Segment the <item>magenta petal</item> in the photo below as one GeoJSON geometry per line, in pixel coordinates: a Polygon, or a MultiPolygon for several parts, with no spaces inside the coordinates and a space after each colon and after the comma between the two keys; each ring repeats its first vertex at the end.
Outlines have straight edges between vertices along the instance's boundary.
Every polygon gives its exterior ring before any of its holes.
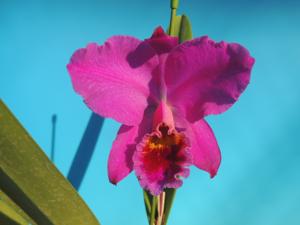
{"type": "Polygon", "coordinates": [[[212,130],[206,121],[204,119],[190,125],[187,130],[186,135],[188,136],[191,145],[190,152],[192,158],[193,164],[199,168],[208,172],[212,178],[215,176],[218,170],[221,160],[221,155],[217,141],[212,130]]]}
{"type": "Polygon", "coordinates": [[[228,109],[238,98],[249,83],[251,69],[254,63],[254,59],[249,54],[245,48],[238,44],[229,44],[224,42],[216,43],[207,37],[202,37],[183,43],[171,52],[166,62],[165,79],[168,90],[168,100],[190,122],[194,122],[210,114],[216,114],[221,113],[228,109]]]}
{"type": "Polygon", "coordinates": [[[157,27],[150,38],[144,41],[151,45],[152,48],[155,49],[156,53],[159,54],[167,53],[169,52],[175,47],[179,44],[178,39],[178,37],[174,37],[167,35],[164,31],[162,27],[157,27]]]}
{"type": "Polygon", "coordinates": [[[72,57],[70,62],[67,67],[72,79],[73,87],[84,99],[87,105],[95,112],[104,117],[110,117],[126,125],[137,125],[142,119],[144,111],[147,106],[147,99],[150,95],[150,91],[148,85],[152,77],[151,73],[158,64],[158,59],[154,50],[147,44],[135,38],[126,36],[115,36],[107,40],[104,45],[100,46],[94,43],[87,46],[86,48],[77,50],[72,57]],[[143,51],[136,51],[137,48],[143,51]]]}
{"type": "Polygon", "coordinates": [[[109,179],[111,183],[116,184],[128,175],[133,169],[133,165],[132,158],[134,151],[136,147],[135,140],[137,136],[138,131],[138,127],[131,127],[122,125],[114,142],[109,156],[108,163],[108,173],[109,179]]]}

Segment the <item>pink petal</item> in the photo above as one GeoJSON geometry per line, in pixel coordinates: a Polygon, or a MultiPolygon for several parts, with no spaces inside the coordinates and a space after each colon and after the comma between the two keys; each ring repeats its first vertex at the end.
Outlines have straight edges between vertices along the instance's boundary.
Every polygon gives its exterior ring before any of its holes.
{"type": "Polygon", "coordinates": [[[95,112],[104,117],[110,117],[121,123],[128,125],[137,125],[142,119],[144,111],[148,104],[146,99],[150,96],[149,83],[152,77],[151,73],[158,64],[158,59],[154,50],[146,43],[132,37],[124,36],[115,36],[107,40],[104,45],[100,46],[94,43],[88,45],[86,48],[77,50],[72,57],[70,62],[67,67],[70,74],[75,91],[82,95],[87,105],[95,112]]]}
{"type": "Polygon", "coordinates": [[[118,134],[112,146],[108,161],[108,173],[109,179],[111,183],[116,184],[128,175],[133,169],[132,156],[135,150],[136,146],[135,142],[137,137],[138,131],[138,127],[131,127],[124,125],[122,125],[119,130],[118,134]]]}
{"type": "Polygon", "coordinates": [[[157,54],[161,54],[170,52],[173,48],[177,46],[179,42],[178,41],[178,37],[173,37],[166,34],[161,26],[158,26],[154,31],[151,37],[151,38],[145,40],[145,42],[149,43],[151,46],[151,47],[155,49],[157,54]]]}
{"type": "Polygon", "coordinates": [[[224,42],[216,43],[207,37],[204,37],[185,42],[173,50],[166,61],[165,78],[168,91],[168,100],[178,111],[186,117],[189,122],[194,122],[210,114],[218,114],[223,112],[229,108],[238,98],[249,83],[251,69],[254,63],[254,59],[249,54],[245,48],[238,44],[229,44],[224,42]]]}
{"type": "Polygon", "coordinates": [[[159,127],[159,125],[163,123],[167,125],[170,129],[171,130],[175,129],[173,114],[170,107],[169,107],[165,101],[161,101],[161,102],[156,109],[153,115],[153,128],[159,127]]]}
{"type": "Polygon", "coordinates": [[[190,153],[192,158],[193,164],[199,168],[208,172],[212,178],[215,176],[218,170],[221,160],[221,155],[217,141],[212,130],[206,121],[203,119],[193,124],[190,124],[186,132],[186,134],[189,139],[191,144],[190,153]]]}

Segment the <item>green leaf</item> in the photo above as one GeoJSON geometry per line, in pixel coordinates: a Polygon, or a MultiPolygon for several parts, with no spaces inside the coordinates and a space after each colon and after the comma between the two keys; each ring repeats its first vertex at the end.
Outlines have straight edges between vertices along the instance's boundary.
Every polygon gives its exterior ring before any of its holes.
{"type": "Polygon", "coordinates": [[[76,191],[52,163],[45,154],[20,124],[0,99],[0,189],[4,191],[6,195],[10,197],[36,224],[49,225],[98,225],[100,224],[76,191]]]}
{"type": "Polygon", "coordinates": [[[148,191],[144,190],[143,189],[144,202],[146,211],[149,224],[150,224],[151,210],[152,207],[151,206],[152,199],[153,197],[148,191]]]}
{"type": "Polygon", "coordinates": [[[166,196],[165,199],[165,214],[163,222],[163,225],[166,225],[169,217],[174,200],[176,192],[176,189],[168,188],[169,189],[165,189],[166,196]]]}
{"type": "MultiPolygon", "coordinates": [[[[1,201],[7,205],[13,210],[27,221],[27,224],[33,225],[37,225],[21,208],[14,202],[13,202],[9,196],[7,196],[0,188],[0,201],[1,201]]],[[[1,214],[1,209],[0,212],[1,214]]]]}
{"type": "Polygon", "coordinates": [[[27,225],[30,223],[27,221],[2,200],[0,200],[0,222],[1,224],[10,225],[27,225]]]}

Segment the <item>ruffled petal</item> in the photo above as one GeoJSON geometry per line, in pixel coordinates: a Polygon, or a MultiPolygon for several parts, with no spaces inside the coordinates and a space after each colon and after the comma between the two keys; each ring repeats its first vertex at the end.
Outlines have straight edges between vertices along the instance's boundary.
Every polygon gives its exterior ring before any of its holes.
{"type": "Polygon", "coordinates": [[[67,67],[70,74],[75,91],[82,95],[86,104],[96,113],[104,117],[110,117],[121,123],[128,125],[137,125],[142,119],[144,111],[148,104],[148,98],[151,98],[151,92],[155,93],[149,89],[149,83],[152,77],[151,73],[158,64],[158,58],[152,47],[148,44],[132,37],[124,36],[115,36],[107,40],[104,45],[100,46],[94,43],[90,44],[85,48],[77,50],[72,57],[70,62],[67,67]]]}
{"type": "Polygon", "coordinates": [[[178,37],[173,37],[166,34],[161,26],[158,26],[154,31],[151,37],[151,38],[145,40],[145,42],[146,42],[151,45],[152,48],[155,49],[156,53],[159,55],[161,54],[170,52],[171,50],[179,44],[178,39],[178,37]]]}
{"type": "Polygon", "coordinates": [[[143,139],[138,145],[133,157],[134,169],[137,176],[142,187],[150,192],[154,195],[158,195],[166,188],[179,188],[183,183],[181,179],[187,177],[189,174],[189,169],[187,168],[191,163],[191,157],[188,151],[188,141],[183,133],[179,133],[175,131],[170,131],[168,126],[161,124],[156,130],[150,134],[146,134],[143,139]]]}
{"type": "Polygon", "coordinates": [[[211,177],[215,176],[218,170],[221,160],[221,155],[217,141],[212,130],[206,121],[204,119],[192,124],[187,127],[186,135],[189,139],[191,144],[190,152],[192,159],[193,164],[200,169],[207,171],[211,177]]]}
{"type": "Polygon", "coordinates": [[[137,145],[135,143],[137,137],[138,131],[138,127],[133,126],[133,127],[122,125],[120,128],[116,138],[112,146],[108,161],[108,173],[109,179],[111,183],[116,184],[128,175],[133,169],[133,164],[132,157],[137,145]]]}
{"type": "Polygon", "coordinates": [[[167,99],[179,112],[185,116],[189,122],[195,122],[207,115],[212,114],[218,114],[223,112],[229,108],[238,98],[249,83],[250,75],[254,60],[245,48],[238,44],[229,44],[224,42],[216,43],[207,37],[204,37],[185,42],[174,49],[169,55],[166,61],[165,70],[165,80],[167,87],[168,95],[167,99]]]}

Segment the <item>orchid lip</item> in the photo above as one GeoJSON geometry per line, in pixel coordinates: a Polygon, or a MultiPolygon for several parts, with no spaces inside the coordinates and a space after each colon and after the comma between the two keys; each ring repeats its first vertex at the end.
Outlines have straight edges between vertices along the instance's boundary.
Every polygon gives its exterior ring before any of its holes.
{"type": "Polygon", "coordinates": [[[152,133],[145,135],[141,143],[137,146],[137,150],[134,155],[134,167],[137,176],[142,187],[148,190],[153,194],[158,194],[166,188],[179,188],[182,184],[182,178],[189,176],[189,169],[187,168],[191,163],[191,158],[189,154],[189,142],[183,133],[175,131],[177,129],[172,129],[166,124],[161,122],[152,133]]]}

